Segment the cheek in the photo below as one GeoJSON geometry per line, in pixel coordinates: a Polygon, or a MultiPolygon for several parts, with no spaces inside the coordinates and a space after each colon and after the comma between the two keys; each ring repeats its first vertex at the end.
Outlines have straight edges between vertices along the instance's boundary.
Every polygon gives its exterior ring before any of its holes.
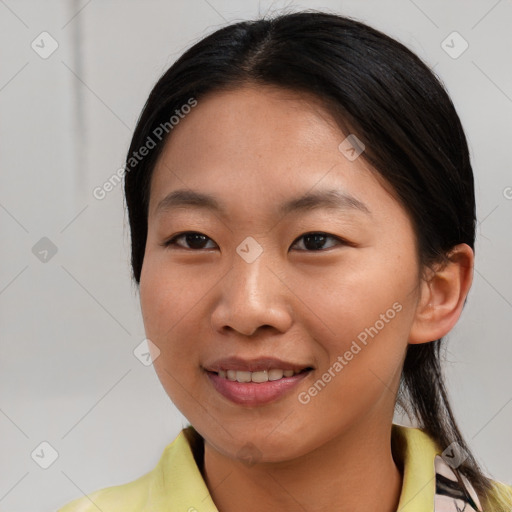
{"type": "Polygon", "coordinates": [[[192,311],[195,303],[199,300],[200,293],[205,294],[204,282],[196,277],[190,276],[175,264],[170,264],[165,255],[153,254],[150,250],[145,257],[140,280],[140,299],[142,313],[147,334],[151,334],[162,343],[166,334],[172,338],[173,333],[192,311]]]}
{"type": "Polygon", "coordinates": [[[181,367],[185,367],[185,362],[193,359],[189,357],[195,344],[189,342],[190,334],[183,332],[183,328],[191,325],[191,316],[194,310],[194,305],[198,300],[196,296],[197,292],[194,288],[194,281],[189,280],[174,266],[168,265],[149,254],[145,259],[140,281],[140,302],[146,336],[158,347],[160,353],[154,364],[160,379],[165,378],[164,369],[174,375],[181,367]]]}
{"type": "Polygon", "coordinates": [[[217,271],[212,267],[211,271],[204,270],[199,275],[196,267],[179,264],[176,260],[170,263],[170,257],[165,252],[157,251],[153,252],[149,249],[145,256],[140,282],[140,301],[146,336],[157,346],[160,352],[158,357],[154,362],[154,368],[165,389],[173,401],[180,403],[191,399],[187,393],[182,397],[182,386],[186,382],[187,391],[192,392],[199,381],[203,376],[199,366],[200,357],[206,343],[211,337],[208,304],[209,299],[218,286],[222,286],[222,272],[217,271]]]}
{"type": "Polygon", "coordinates": [[[380,328],[383,321],[387,327],[392,324],[396,324],[397,309],[405,309],[410,301],[410,291],[413,284],[413,272],[399,266],[392,267],[388,264],[362,257],[357,264],[347,268],[343,266],[333,271],[319,275],[313,280],[304,281],[304,289],[308,292],[301,294],[302,302],[308,307],[301,316],[301,323],[310,322],[306,329],[317,331],[319,339],[328,339],[333,347],[353,338],[377,322],[380,328]],[[396,302],[401,306],[392,307],[396,302]]]}
{"type": "Polygon", "coordinates": [[[370,410],[387,404],[386,410],[392,410],[394,403],[394,393],[399,380],[401,367],[407,344],[412,311],[398,290],[386,289],[364,282],[343,281],[345,292],[334,295],[335,299],[323,302],[321,320],[310,314],[306,328],[312,338],[316,339],[322,350],[315,379],[302,388],[301,403],[308,401],[309,414],[313,412],[325,418],[327,424],[338,425],[340,421],[348,423],[355,422],[370,410]]]}
{"type": "Polygon", "coordinates": [[[154,369],[164,389],[172,401],[185,415],[189,414],[190,393],[194,393],[194,384],[196,380],[198,345],[193,342],[194,332],[189,328],[197,323],[193,320],[194,306],[197,302],[197,285],[176,267],[150,254],[145,256],[140,282],[140,301],[146,336],[158,347],[158,356],[153,362],[154,369]]]}
{"type": "Polygon", "coordinates": [[[304,300],[310,313],[304,310],[301,321],[306,329],[322,348],[323,358],[319,361],[322,373],[327,371],[334,375],[332,389],[340,389],[340,396],[358,396],[362,403],[370,403],[380,393],[396,381],[407,346],[409,332],[414,317],[415,305],[413,290],[416,282],[416,269],[413,256],[407,257],[397,254],[396,250],[381,251],[388,258],[380,258],[370,251],[360,256],[349,265],[341,266],[339,270],[315,282],[315,286],[307,286],[308,292],[304,300]]]}

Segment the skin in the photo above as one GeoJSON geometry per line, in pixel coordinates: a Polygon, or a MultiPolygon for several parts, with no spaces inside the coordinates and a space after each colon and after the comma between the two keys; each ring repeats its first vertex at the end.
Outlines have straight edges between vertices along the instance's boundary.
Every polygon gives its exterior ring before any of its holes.
{"type": "Polygon", "coordinates": [[[147,240],[140,284],[140,296],[146,336],[161,350],[153,365],[169,397],[205,440],[205,479],[215,503],[221,512],[268,510],[363,511],[396,511],[402,484],[402,474],[392,455],[390,439],[394,405],[407,344],[428,342],[446,334],[457,321],[472,280],[473,252],[465,243],[453,248],[450,263],[423,274],[418,262],[414,230],[408,215],[385,182],[360,157],[351,162],[337,147],[348,134],[343,134],[316,98],[276,88],[247,86],[230,92],[218,92],[201,99],[191,113],[175,127],[157,163],[151,182],[147,240]],[[273,403],[257,406],[236,405],[218,393],[202,368],[216,359],[235,355],[249,359],[268,355],[315,369],[290,392],[273,403]],[[332,187],[349,193],[367,206],[371,214],[354,209],[319,209],[279,216],[276,205],[311,191],[332,187]],[[298,393],[305,392],[348,350],[358,334],[374,324],[397,302],[402,308],[307,405],[298,401],[298,393]],[[157,205],[169,192],[182,188],[213,194],[225,206],[228,217],[196,207],[183,207],[157,214],[157,205]],[[263,253],[250,264],[240,257],[235,248],[249,235],[261,245],[263,253]],[[209,238],[192,249],[183,237],[167,248],[161,244],[182,231],[198,232],[209,238]],[[318,250],[301,235],[318,231],[332,236],[318,250]],[[247,464],[247,450],[253,456],[247,464]]]}

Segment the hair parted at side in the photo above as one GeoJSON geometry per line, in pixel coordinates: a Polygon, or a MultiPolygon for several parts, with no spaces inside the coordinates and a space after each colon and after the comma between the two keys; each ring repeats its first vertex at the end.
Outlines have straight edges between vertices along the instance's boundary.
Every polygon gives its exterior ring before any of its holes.
{"type": "MultiPolygon", "coordinates": [[[[420,58],[395,39],[356,20],[331,13],[308,10],[249,21],[236,22],[217,30],[192,46],[166,71],[153,88],[138,120],[126,159],[125,192],[131,235],[131,259],[134,281],[139,284],[146,243],[149,194],[152,172],[167,138],[173,135],[169,128],[145,158],[135,161],[133,156],[175,112],[194,99],[199,104],[206,94],[250,85],[275,86],[316,96],[346,135],[353,132],[366,146],[361,155],[390,186],[410,216],[415,230],[420,269],[445,260],[450,249],[462,242],[474,249],[476,219],[473,175],[466,138],[454,105],[441,82],[420,58]]],[[[408,345],[397,403],[444,448],[456,441],[469,455],[459,469],[473,484],[486,510],[498,510],[491,481],[485,476],[463,438],[452,413],[442,375],[440,351],[443,342],[441,338],[428,343],[408,345]]]]}

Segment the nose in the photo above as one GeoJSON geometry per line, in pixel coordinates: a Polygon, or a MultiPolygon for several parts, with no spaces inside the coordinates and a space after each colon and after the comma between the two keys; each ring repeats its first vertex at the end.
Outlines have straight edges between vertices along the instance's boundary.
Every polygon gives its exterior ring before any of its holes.
{"type": "Polygon", "coordinates": [[[288,330],[293,323],[293,319],[290,299],[293,294],[288,287],[286,281],[271,268],[270,259],[263,253],[254,261],[250,263],[235,254],[232,267],[227,273],[220,284],[219,296],[211,316],[212,327],[218,332],[233,330],[246,336],[252,336],[259,330],[272,329],[282,333],[288,330]]]}

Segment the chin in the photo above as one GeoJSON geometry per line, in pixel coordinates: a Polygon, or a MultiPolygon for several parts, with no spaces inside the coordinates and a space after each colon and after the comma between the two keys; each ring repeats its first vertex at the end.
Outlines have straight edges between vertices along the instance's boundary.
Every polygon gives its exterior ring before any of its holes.
{"type": "Polygon", "coordinates": [[[230,436],[224,432],[221,439],[215,436],[215,438],[207,437],[209,443],[213,446],[215,450],[230,458],[235,459],[249,466],[259,463],[277,463],[290,461],[305,455],[312,449],[310,443],[304,444],[304,439],[303,435],[289,433],[285,434],[274,431],[268,434],[262,429],[252,432],[242,431],[235,433],[231,430],[232,436],[230,436]],[[300,440],[302,444],[298,444],[297,440],[300,440]]]}

